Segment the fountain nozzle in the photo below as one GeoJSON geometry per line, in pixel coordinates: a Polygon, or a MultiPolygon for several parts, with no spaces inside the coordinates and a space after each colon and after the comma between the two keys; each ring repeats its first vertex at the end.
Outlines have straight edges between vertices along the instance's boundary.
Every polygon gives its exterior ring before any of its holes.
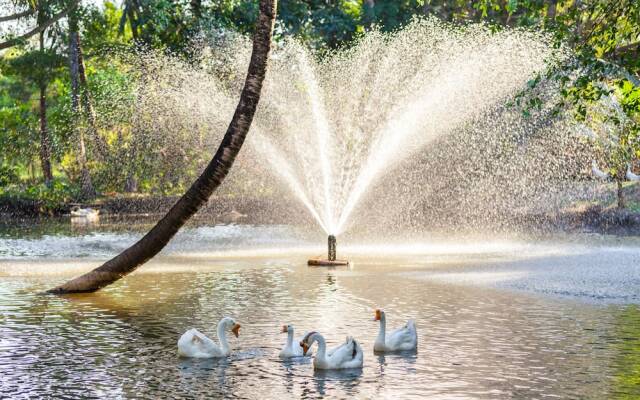
{"type": "Polygon", "coordinates": [[[351,261],[345,260],[338,260],[337,257],[336,245],[337,243],[335,235],[328,235],[328,254],[326,260],[321,257],[310,259],[308,261],[308,265],[313,266],[325,266],[329,267],[342,266],[349,266],[351,261]]]}
{"type": "Polygon", "coordinates": [[[333,235],[329,235],[328,238],[328,260],[331,261],[335,261],[336,259],[336,237],[333,235]]]}

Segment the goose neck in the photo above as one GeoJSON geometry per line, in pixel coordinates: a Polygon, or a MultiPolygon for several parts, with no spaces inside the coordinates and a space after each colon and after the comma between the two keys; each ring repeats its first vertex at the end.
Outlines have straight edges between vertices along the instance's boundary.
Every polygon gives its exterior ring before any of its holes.
{"type": "Polygon", "coordinates": [[[293,344],[294,332],[293,328],[287,330],[287,347],[289,348],[293,348],[293,344]]]}
{"type": "Polygon", "coordinates": [[[325,360],[326,356],[326,342],[323,336],[317,334],[313,336],[313,341],[317,341],[318,343],[318,352],[316,356],[319,360],[325,360]]]}
{"type": "Polygon", "coordinates": [[[220,344],[221,350],[225,353],[229,352],[230,348],[227,340],[224,321],[220,321],[218,324],[217,329],[217,333],[220,344]]]}
{"type": "Polygon", "coordinates": [[[384,313],[381,313],[380,320],[379,331],[378,336],[376,342],[382,343],[384,344],[385,343],[386,329],[386,318],[384,313]]]}

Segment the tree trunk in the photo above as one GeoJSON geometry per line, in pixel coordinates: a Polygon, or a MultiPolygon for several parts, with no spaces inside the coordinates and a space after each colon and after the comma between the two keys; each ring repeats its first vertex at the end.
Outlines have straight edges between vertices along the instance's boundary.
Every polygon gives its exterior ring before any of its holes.
{"type": "Polygon", "coordinates": [[[582,14],[581,10],[582,6],[582,0],[575,0],[572,7],[577,17],[575,23],[574,29],[575,35],[579,38],[583,37],[582,36],[584,26],[583,25],[583,21],[581,16],[582,14]]]}
{"type": "Polygon", "coordinates": [[[138,190],[138,182],[134,174],[133,173],[129,173],[126,178],[124,186],[124,192],[129,193],[136,193],[138,190]]]}
{"type": "Polygon", "coordinates": [[[365,21],[365,25],[368,29],[372,26],[375,21],[375,0],[364,0],[365,16],[366,20],[365,21]]]}
{"type": "Polygon", "coordinates": [[[130,2],[129,6],[127,9],[127,15],[132,33],[132,38],[133,36],[134,43],[137,43],[139,38],[138,25],[138,21],[136,16],[138,9],[136,0],[129,0],[130,2]]]}
{"type": "Polygon", "coordinates": [[[96,194],[87,165],[86,149],[84,139],[84,129],[81,118],[82,114],[79,102],[79,88],[80,84],[79,71],[79,48],[80,44],[76,11],[72,11],[69,20],[69,59],[71,87],[71,99],[75,133],[78,143],[78,148],[77,159],[81,173],[81,195],[83,199],[89,199],[94,198],[96,194]]]}
{"type": "Polygon", "coordinates": [[[199,22],[202,16],[202,5],[201,0],[192,0],[190,1],[191,11],[192,12],[194,19],[198,22],[199,22]]]}
{"type": "Polygon", "coordinates": [[[547,10],[547,19],[550,21],[555,21],[556,14],[557,8],[557,0],[551,0],[549,3],[547,10]]]}
{"type": "Polygon", "coordinates": [[[623,191],[622,180],[617,179],[619,180],[616,180],[617,188],[617,207],[620,211],[621,210],[626,208],[626,204],[623,191]]]}
{"type": "Polygon", "coordinates": [[[46,111],[46,90],[47,86],[44,84],[40,84],[40,100],[39,104],[40,124],[40,154],[41,166],[45,184],[49,186],[53,178],[51,168],[51,157],[50,142],[48,133],[46,111]]]}
{"type": "Polygon", "coordinates": [[[427,16],[431,14],[432,9],[431,8],[431,3],[428,1],[424,1],[422,10],[422,14],[427,16]]]}
{"type": "Polygon", "coordinates": [[[237,107],[223,139],[212,160],[200,176],[169,211],[143,238],[120,254],[94,270],[49,291],[51,293],[93,292],[122,278],[153,257],[162,249],[186,222],[209,198],[212,193],[222,182],[228,173],[245,139],[257,107],[266,70],[276,9],[276,0],[260,0],[259,7],[260,11],[253,40],[253,49],[245,83],[237,107]]]}
{"type": "MultiPolygon", "coordinates": [[[[42,170],[45,184],[49,186],[52,180],[51,159],[50,140],[48,132],[46,110],[47,112],[46,97],[47,84],[43,81],[39,83],[40,89],[39,109],[40,125],[40,157],[42,170]]],[[[40,47],[40,51],[44,53],[44,32],[41,32],[39,37],[40,47]]]]}
{"type": "Polygon", "coordinates": [[[97,127],[95,112],[93,106],[93,102],[91,96],[91,92],[88,86],[85,69],[81,42],[78,36],[78,45],[77,49],[78,57],[78,70],[81,96],[83,111],[87,120],[89,131],[93,140],[100,161],[103,161],[107,159],[108,151],[108,147],[106,142],[99,134],[97,127]]]}

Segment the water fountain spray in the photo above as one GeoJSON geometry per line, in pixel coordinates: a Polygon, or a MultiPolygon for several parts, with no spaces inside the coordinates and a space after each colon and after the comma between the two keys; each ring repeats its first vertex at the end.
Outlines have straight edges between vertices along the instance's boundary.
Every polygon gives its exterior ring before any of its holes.
{"type": "MultiPolygon", "coordinates": [[[[393,182],[408,176],[402,168],[431,144],[478,122],[487,113],[519,91],[533,73],[545,69],[550,50],[544,39],[534,33],[512,32],[497,34],[479,25],[461,32],[447,27],[434,20],[416,21],[393,35],[372,31],[350,51],[319,59],[303,45],[292,41],[278,49],[279,58],[273,60],[250,141],[256,156],[266,161],[278,180],[308,211],[326,235],[339,235],[363,224],[363,218],[381,214],[379,207],[363,207],[381,181],[393,182]]],[[[389,197],[376,203],[394,209],[418,202],[393,200],[394,191],[382,193],[389,197]]]]}
{"type": "MultiPolygon", "coordinates": [[[[371,31],[349,50],[320,58],[302,44],[289,40],[275,51],[246,149],[238,160],[241,165],[225,187],[231,193],[246,189],[248,176],[266,186],[275,185],[305,208],[321,230],[329,237],[329,247],[335,249],[335,236],[350,232],[381,234],[435,219],[454,221],[460,213],[485,223],[488,213],[502,219],[502,209],[549,203],[538,194],[551,193],[544,179],[533,182],[527,174],[513,174],[516,165],[545,165],[545,172],[565,173],[557,157],[541,161],[537,155],[551,153],[522,149],[548,145],[547,138],[536,134],[536,141],[522,139],[541,128],[524,122],[519,111],[502,108],[536,72],[545,70],[553,51],[545,35],[515,29],[496,33],[482,25],[472,25],[462,31],[435,20],[417,20],[394,34],[371,31]],[[443,164],[456,166],[456,174],[442,174],[443,164]],[[430,207],[422,207],[428,198],[430,207]]],[[[165,55],[143,59],[162,76],[142,86],[135,132],[167,132],[158,142],[171,144],[176,156],[187,145],[198,158],[203,141],[217,144],[228,122],[220,117],[232,113],[236,105],[233,88],[243,83],[220,81],[217,77],[242,77],[252,48],[248,42],[230,37],[228,42],[203,59],[205,70],[184,66],[180,60],[170,61],[165,55]],[[207,137],[176,136],[174,132],[207,132],[207,137]]],[[[268,211],[289,219],[292,205],[274,200],[268,211]]],[[[340,262],[331,250],[321,261],[328,263],[340,262]]]]}

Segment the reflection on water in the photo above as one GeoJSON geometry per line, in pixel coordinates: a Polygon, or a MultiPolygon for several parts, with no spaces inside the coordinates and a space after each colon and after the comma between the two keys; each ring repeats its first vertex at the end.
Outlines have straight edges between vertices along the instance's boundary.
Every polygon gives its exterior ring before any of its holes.
{"type": "MultiPolygon", "coordinates": [[[[329,271],[288,261],[275,265],[265,260],[247,259],[234,268],[222,267],[201,272],[135,274],[100,293],[65,297],[42,296],[35,293],[58,282],[56,277],[13,277],[0,280],[0,380],[2,396],[134,397],[139,398],[176,397],[301,398],[420,398],[429,397],[526,398],[552,396],[586,398],[637,396],[638,340],[639,312],[636,306],[598,305],[425,280],[395,273],[397,267],[358,263],[354,268],[329,271]],[[319,330],[331,346],[342,342],[348,333],[359,339],[365,350],[365,368],[361,371],[314,372],[309,358],[283,362],[276,356],[287,338],[279,332],[283,323],[293,323],[298,331],[319,330]],[[178,336],[192,326],[213,337],[218,319],[231,314],[243,325],[240,338],[230,338],[234,354],[227,360],[181,360],[175,352],[178,336]],[[385,307],[391,328],[413,317],[419,325],[419,353],[410,354],[373,355],[372,349],[378,326],[372,320],[374,307],[385,307]]],[[[422,268],[404,265],[403,270],[417,272],[422,268]]]]}
{"type": "Polygon", "coordinates": [[[78,397],[135,398],[182,397],[295,398],[540,398],[544,397],[601,398],[639,398],[640,394],[640,247],[637,239],[597,237],[536,240],[426,240],[379,245],[342,237],[338,251],[356,261],[351,268],[309,268],[304,261],[324,251],[325,237],[320,240],[283,226],[220,225],[192,227],[183,231],[161,255],[134,274],[99,293],[59,297],[36,294],[120,251],[138,237],[141,230],[97,227],[72,232],[60,225],[0,229],[0,397],[78,397]],[[298,334],[312,329],[323,333],[331,347],[342,342],[347,334],[358,338],[365,351],[365,367],[360,371],[314,371],[309,358],[282,361],[276,356],[287,338],[279,330],[286,322],[294,325],[298,334]],[[232,357],[222,360],[190,360],[177,357],[177,338],[192,326],[214,337],[217,321],[224,315],[234,316],[243,326],[239,340],[231,337],[232,357]],[[374,308],[387,310],[389,329],[415,318],[419,336],[419,353],[378,355],[371,352],[379,325],[372,321],[374,308]]]}
{"type": "Polygon", "coordinates": [[[630,399],[633,398],[640,398],[640,307],[633,305],[620,310],[617,314],[617,331],[613,340],[618,351],[614,364],[616,371],[612,393],[614,397],[630,399]]]}

